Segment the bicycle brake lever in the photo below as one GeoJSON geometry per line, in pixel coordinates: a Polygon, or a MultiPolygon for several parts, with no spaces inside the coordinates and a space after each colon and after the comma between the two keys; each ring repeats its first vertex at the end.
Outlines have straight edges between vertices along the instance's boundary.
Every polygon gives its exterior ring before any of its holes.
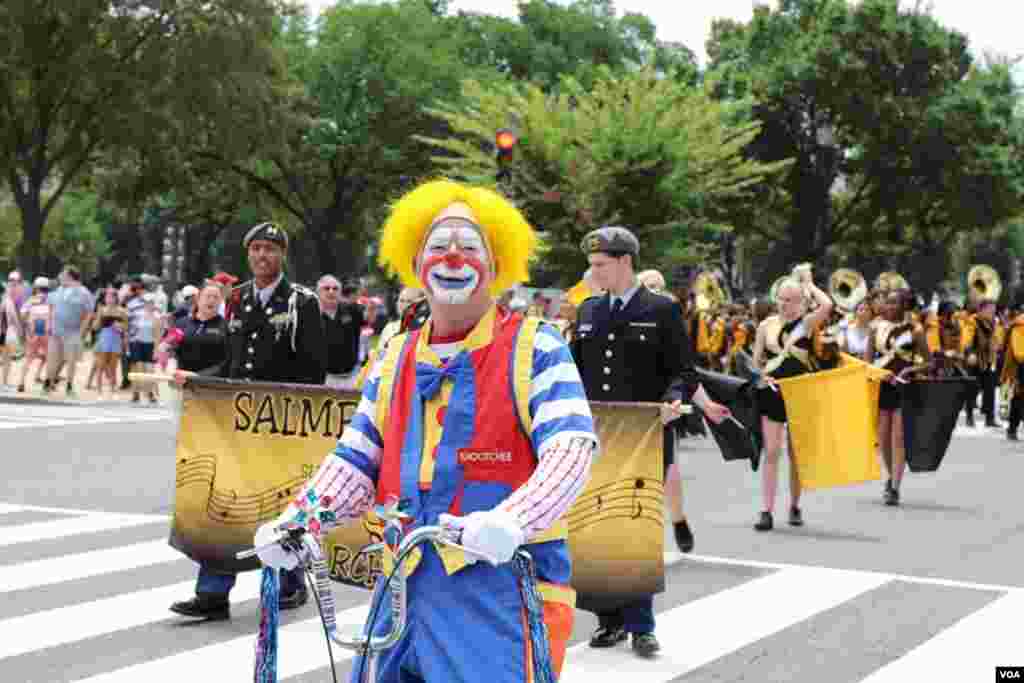
{"type": "Polygon", "coordinates": [[[235,558],[241,560],[248,559],[257,556],[260,551],[267,549],[275,545],[281,545],[293,552],[297,552],[301,546],[301,538],[307,531],[302,528],[297,528],[288,530],[273,541],[269,543],[243,551],[236,553],[235,558]]]}

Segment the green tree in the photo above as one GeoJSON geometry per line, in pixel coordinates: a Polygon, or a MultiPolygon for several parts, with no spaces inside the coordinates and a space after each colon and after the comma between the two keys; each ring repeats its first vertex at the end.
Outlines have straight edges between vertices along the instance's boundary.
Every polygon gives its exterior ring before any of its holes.
{"type": "MultiPolygon", "coordinates": [[[[111,247],[106,230],[112,215],[102,204],[98,196],[93,192],[72,188],[64,193],[54,204],[42,233],[39,266],[33,270],[26,270],[26,275],[55,274],[64,263],[73,263],[81,270],[85,279],[93,278],[100,270],[103,260],[110,255],[111,247]]],[[[9,204],[0,208],[0,260],[12,267],[23,238],[20,229],[20,215],[16,206],[9,204]]]]}
{"type": "MultiPolygon", "coordinates": [[[[6,0],[0,4],[0,44],[4,45],[0,66],[0,168],[17,205],[21,220],[23,265],[29,270],[39,269],[43,225],[69,187],[84,177],[104,151],[143,142],[173,124],[184,125],[201,118],[231,121],[221,104],[223,92],[235,89],[258,91],[272,54],[266,49],[275,13],[275,0],[168,0],[157,3],[108,0],[6,0]]],[[[223,137],[238,136],[243,130],[239,121],[221,129],[223,137]]]]}
{"type": "MultiPolygon", "coordinates": [[[[890,265],[906,259],[910,253],[934,254],[958,231],[987,229],[1019,211],[1024,189],[1021,118],[1014,114],[1018,98],[1006,66],[979,67],[970,55],[966,38],[922,12],[901,9],[897,0],[867,0],[852,6],[844,0],[782,0],[777,10],[759,7],[750,23],[717,22],[708,45],[719,98],[753,97],[755,117],[764,124],[760,135],[747,150],[751,157],[763,161],[791,158],[796,161],[780,185],[759,187],[759,210],[735,220],[740,234],[757,234],[776,246],[767,260],[786,261],[786,269],[801,260],[832,267],[843,254],[857,256],[866,250],[889,249],[890,265]]],[[[943,267],[906,273],[913,285],[929,289],[943,274],[943,267]]]]}
{"type": "Polygon", "coordinates": [[[470,73],[459,57],[457,39],[444,18],[421,0],[401,0],[387,3],[340,3],[324,13],[314,27],[300,16],[290,18],[278,35],[277,44],[286,57],[290,82],[264,110],[265,137],[253,139],[245,149],[221,146],[214,129],[197,142],[196,153],[210,175],[236,174],[270,202],[298,237],[294,256],[311,272],[357,273],[365,264],[365,250],[353,246],[367,244],[375,227],[367,223],[367,212],[384,203],[395,193],[430,171],[429,151],[411,141],[414,133],[432,130],[437,124],[423,110],[438,98],[450,99],[457,94],[461,77],[470,73]]]}
{"type": "Polygon", "coordinates": [[[651,68],[619,76],[606,67],[589,88],[566,76],[556,94],[548,94],[538,85],[465,83],[462,104],[451,104],[431,110],[457,134],[443,139],[420,137],[424,143],[447,152],[434,160],[447,175],[493,185],[498,169],[492,143],[496,131],[514,121],[519,137],[505,190],[544,234],[544,265],[561,284],[573,283],[583,268],[580,241],[588,231],[602,224],[621,222],[632,227],[645,247],[644,262],[666,267],[679,258],[694,260],[707,256],[698,246],[715,234],[713,216],[724,204],[745,202],[745,188],[786,167],[786,162],[763,164],[742,159],[742,151],[758,133],[758,125],[743,122],[742,107],[713,100],[705,90],[658,76],[651,68]]]}
{"type": "Polygon", "coordinates": [[[617,72],[648,66],[690,82],[696,81],[698,69],[695,54],[683,45],[657,39],[655,25],[646,15],[628,12],[619,17],[611,0],[576,0],[567,4],[547,0],[524,0],[518,4],[518,21],[485,14],[461,12],[451,20],[460,34],[460,53],[467,63],[487,66],[513,80],[533,83],[548,91],[558,87],[564,75],[571,75],[585,87],[591,87],[603,67],[617,72]]]}

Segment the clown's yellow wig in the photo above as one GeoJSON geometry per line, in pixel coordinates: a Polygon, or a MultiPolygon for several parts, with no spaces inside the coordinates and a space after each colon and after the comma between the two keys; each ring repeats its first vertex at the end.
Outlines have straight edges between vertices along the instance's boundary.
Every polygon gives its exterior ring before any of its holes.
{"type": "Polygon", "coordinates": [[[529,279],[528,262],[537,244],[537,238],[533,230],[519,210],[499,194],[487,188],[464,185],[450,180],[437,180],[424,183],[402,197],[394,204],[383,228],[379,253],[379,263],[399,276],[404,285],[417,288],[425,288],[416,272],[414,261],[421,251],[432,222],[441,211],[455,203],[463,203],[469,206],[482,229],[484,238],[491,251],[491,257],[496,276],[490,287],[491,294],[495,295],[529,279]]]}

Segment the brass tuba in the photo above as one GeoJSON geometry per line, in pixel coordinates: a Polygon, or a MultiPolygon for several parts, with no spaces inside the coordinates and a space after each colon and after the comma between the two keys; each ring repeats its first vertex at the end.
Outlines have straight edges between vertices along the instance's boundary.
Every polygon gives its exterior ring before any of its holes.
{"type": "Polygon", "coordinates": [[[909,284],[906,280],[900,273],[893,271],[887,271],[882,273],[876,278],[875,285],[879,290],[886,292],[905,290],[910,290],[909,284]]]}
{"type": "Polygon", "coordinates": [[[968,298],[971,302],[978,303],[998,300],[1002,291],[1002,285],[1000,277],[995,269],[987,265],[976,265],[970,268],[967,276],[968,298]]]}
{"type": "Polygon", "coordinates": [[[722,287],[717,277],[713,272],[705,270],[699,273],[694,280],[691,291],[695,296],[695,304],[698,311],[712,311],[731,301],[731,297],[726,289],[722,287]]]}
{"type": "Polygon", "coordinates": [[[787,274],[781,276],[774,281],[769,290],[769,299],[773,304],[777,302],[777,298],[778,290],[784,281],[793,279],[791,274],[787,274]]]}
{"type": "Polygon", "coordinates": [[[840,268],[833,273],[829,280],[829,293],[839,308],[846,312],[853,312],[867,296],[867,283],[862,274],[855,270],[846,268],[840,268]]]}

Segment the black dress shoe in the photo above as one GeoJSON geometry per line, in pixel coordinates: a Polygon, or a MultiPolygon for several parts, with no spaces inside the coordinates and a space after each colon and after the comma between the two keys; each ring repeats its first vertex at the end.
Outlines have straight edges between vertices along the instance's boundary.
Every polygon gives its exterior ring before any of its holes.
{"type": "Polygon", "coordinates": [[[802,526],[804,522],[803,521],[801,509],[795,506],[791,506],[789,513],[789,517],[788,521],[789,525],[794,526],[802,526]]]}
{"type": "Polygon", "coordinates": [[[660,650],[660,645],[654,633],[633,633],[631,644],[633,650],[638,656],[645,657],[651,657],[660,650]]]}
{"type": "Polygon", "coordinates": [[[209,621],[230,620],[230,612],[229,601],[225,596],[200,594],[189,600],[173,603],[170,608],[172,612],[187,617],[204,619],[209,621]]]}
{"type": "Polygon", "coordinates": [[[888,490],[885,495],[884,500],[885,505],[890,506],[899,506],[899,490],[894,487],[888,490]]]}
{"type": "Polygon", "coordinates": [[[694,547],[694,536],[686,520],[674,523],[674,534],[676,542],[681,553],[688,553],[692,551],[694,547]]]}
{"type": "Polygon", "coordinates": [[[1007,430],[1006,436],[1007,440],[1012,441],[1018,441],[1018,436],[1016,431],[1011,431],[1007,430]]]}
{"type": "Polygon", "coordinates": [[[308,590],[304,587],[286,595],[283,594],[279,596],[279,610],[285,610],[296,609],[306,604],[308,600],[308,590]]]}
{"type": "Polygon", "coordinates": [[[766,511],[762,511],[758,522],[754,524],[754,529],[758,531],[769,531],[773,529],[773,518],[771,512],[766,511]]]}
{"type": "Polygon", "coordinates": [[[968,415],[966,418],[966,426],[970,428],[974,428],[976,426],[975,421],[973,415],[968,415]]]}
{"type": "Polygon", "coordinates": [[[626,640],[627,634],[624,629],[618,628],[598,627],[592,636],[589,643],[590,647],[597,648],[607,648],[612,647],[626,640]]]}
{"type": "Polygon", "coordinates": [[[1000,428],[1003,426],[993,418],[987,418],[985,424],[986,428],[1000,428]]]}

